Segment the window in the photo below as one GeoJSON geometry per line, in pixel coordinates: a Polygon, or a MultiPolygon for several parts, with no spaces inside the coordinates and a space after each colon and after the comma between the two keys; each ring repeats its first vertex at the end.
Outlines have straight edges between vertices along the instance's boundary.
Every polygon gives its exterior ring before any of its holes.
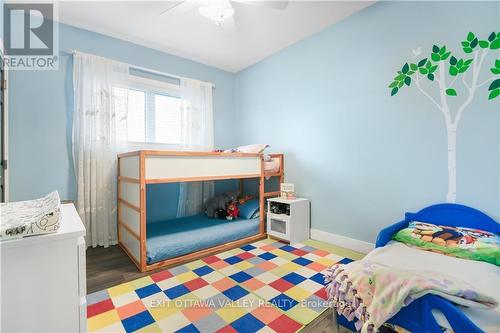
{"type": "Polygon", "coordinates": [[[117,116],[117,140],[122,142],[167,144],[176,145],[181,143],[181,108],[178,85],[161,81],[130,75],[130,84],[126,87],[115,87],[115,108],[117,116]]]}

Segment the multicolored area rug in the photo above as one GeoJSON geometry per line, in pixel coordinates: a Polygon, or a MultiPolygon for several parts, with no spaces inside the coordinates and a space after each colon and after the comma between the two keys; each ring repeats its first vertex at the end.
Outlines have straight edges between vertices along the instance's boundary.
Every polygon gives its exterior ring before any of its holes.
{"type": "Polygon", "coordinates": [[[328,308],[324,286],[323,272],[334,263],[350,261],[329,252],[301,244],[293,246],[267,239],[258,242],[166,270],[92,294],[87,296],[87,312],[89,332],[268,332],[297,332],[328,308]]]}

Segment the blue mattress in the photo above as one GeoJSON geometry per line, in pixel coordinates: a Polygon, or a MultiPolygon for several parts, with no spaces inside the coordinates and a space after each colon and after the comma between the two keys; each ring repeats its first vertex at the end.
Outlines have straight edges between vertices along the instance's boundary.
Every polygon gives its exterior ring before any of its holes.
{"type": "Polygon", "coordinates": [[[258,234],[259,230],[259,218],[253,219],[238,219],[231,221],[209,218],[205,215],[197,215],[165,221],[147,223],[147,238],[146,245],[147,263],[150,264],[196,251],[258,234]]]}

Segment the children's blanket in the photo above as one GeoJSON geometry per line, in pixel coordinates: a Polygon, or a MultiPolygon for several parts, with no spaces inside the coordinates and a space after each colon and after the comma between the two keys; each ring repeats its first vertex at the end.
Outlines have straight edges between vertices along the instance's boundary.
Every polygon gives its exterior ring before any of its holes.
{"type": "Polygon", "coordinates": [[[479,292],[473,287],[461,281],[436,272],[424,271],[400,270],[365,260],[360,260],[345,265],[337,264],[330,268],[325,275],[328,295],[332,306],[338,313],[351,321],[356,319],[355,326],[364,333],[369,332],[374,332],[401,309],[409,304],[414,300],[429,293],[441,296],[457,304],[472,307],[494,308],[497,304],[496,300],[479,292]]]}

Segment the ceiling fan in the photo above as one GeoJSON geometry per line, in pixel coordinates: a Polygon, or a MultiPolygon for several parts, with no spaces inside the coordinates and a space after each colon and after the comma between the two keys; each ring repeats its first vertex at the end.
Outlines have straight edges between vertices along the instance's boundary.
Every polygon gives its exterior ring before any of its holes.
{"type": "Polygon", "coordinates": [[[204,1],[190,0],[185,0],[181,1],[169,1],[169,7],[162,11],[160,15],[177,13],[178,14],[187,12],[197,8],[200,15],[210,20],[218,26],[232,26],[234,29],[235,23],[234,19],[235,9],[234,3],[238,3],[277,10],[284,10],[288,6],[289,0],[269,1],[258,1],[236,0],[208,0],[204,1]]]}

